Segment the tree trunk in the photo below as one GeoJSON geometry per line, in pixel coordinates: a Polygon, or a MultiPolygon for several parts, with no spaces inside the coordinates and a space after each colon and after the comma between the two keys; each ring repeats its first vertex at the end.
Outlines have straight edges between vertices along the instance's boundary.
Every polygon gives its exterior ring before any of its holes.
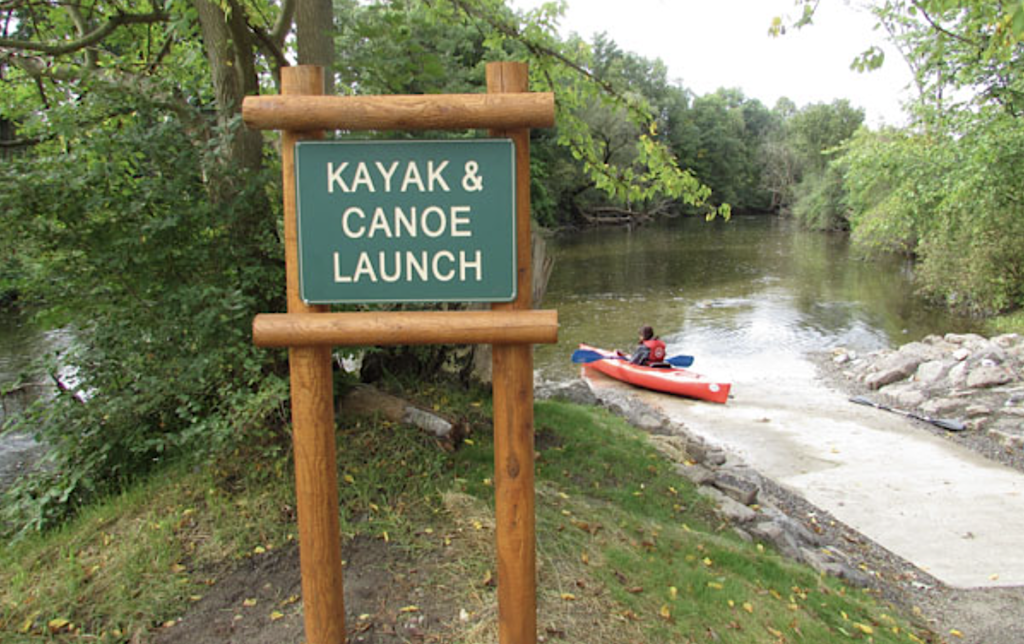
{"type": "MultiPolygon", "coordinates": [[[[248,93],[258,93],[258,83],[254,66],[254,53],[251,35],[246,25],[244,9],[234,0],[230,0],[230,19],[220,5],[210,0],[195,0],[196,7],[207,57],[210,67],[217,105],[217,124],[231,137],[227,148],[228,154],[221,161],[223,165],[252,170],[261,168],[262,137],[260,133],[236,124],[233,133],[230,129],[240,111],[243,98],[248,93]]],[[[213,196],[218,202],[230,196],[233,191],[226,185],[214,186],[213,196]]]]}
{"type": "Polygon", "coordinates": [[[329,95],[334,93],[334,75],[333,71],[334,53],[333,5],[332,0],[305,0],[296,4],[295,22],[299,65],[318,65],[325,69],[325,82],[324,93],[329,95]]]}

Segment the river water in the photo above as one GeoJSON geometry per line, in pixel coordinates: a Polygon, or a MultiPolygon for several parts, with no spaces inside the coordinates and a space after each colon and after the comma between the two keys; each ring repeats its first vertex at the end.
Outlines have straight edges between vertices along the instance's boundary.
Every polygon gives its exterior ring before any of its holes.
{"type": "Polygon", "coordinates": [[[866,261],[851,251],[846,235],[801,231],[792,220],[761,216],[737,216],[728,221],[679,218],[636,229],[600,229],[562,234],[548,244],[556,263],[546,296],[538,307],[559,310],[559,344],[538,346],[534,365],[544,379],[559,380],[578,376],[579,370],[568,358],[579,343],[632,351],[640,324],[650,324],[667,344],[669,355],[687,354],[697,356],[693,369],[731,380],[739,370],[771,370],[788,357],[841,346],[863,352],[894,346],[935,333],[977,331],[976,322],[931,307],[915,293],[910,265],[898,257],[866,261]]]}
{"type": "Polygon", "coordinates": [[[915,294],[910,266],[896,258],[864,261],[851,252],[846,236],[801,232],[792,222],[768,217],[737,217],[728,222],[679,219],[636,230],[596,230],[562,236],[551,244],[556,266],[543,307],[559,310],[559,344],[537,347],[535,367],[549,381],[585,376],[602,398],[630,397],[660,412],[674,424],[726,451],[729,463],[743,463],[949,585],[960,588],[1024,585],[1024,561],[1018,537],[1024,533],[1024,476],[910,424],[904,417],[854,404],[819,377],[812,354],[840,346],[860,352],[892,347],[932,334],[979,331],[975,322],[932,308],[915,294]],[[651,392],[620,383],[572,364],[569,356],[580,342],[631,351],[639,324],[651,324],[667,343],[669,355],[695,355],[693,370],[732,384],[730,400],[722,405],[651,392]]]}
{"type": "MultiPolygon", "coordinates": [[[[568,358],[580,342],[608,348],[632,349],[639,325],[650,324],[667,343],[670,354],[696,355],[694,369],[729,378],[738,370],[770,369],[788,356],[840,346],[862,351],[890,347],[934,333],[976,331],[974,322],[933,308],[915,295],[909,265],[898,258],[864,261],[851,252],[846,236],[802,231],[791,221],[774,217],[734,217],[729,221],[682,217],[637,229],[607,228],[561,234],[548,243],[556,264],[542,308],[559,310],[559,344],[537,346],[535,364],[542,378],[557,380],[578,377],[579,370],[568,358]]],[[[33,365],[41,357],[67,346],[68,333],[34,328],[29,315],[0,309],[0,392],[20,382],[46,382],[48,377],[33,365]]],[[[29,396],[6,396],[7,410],[21,408],[29,396]]]]}

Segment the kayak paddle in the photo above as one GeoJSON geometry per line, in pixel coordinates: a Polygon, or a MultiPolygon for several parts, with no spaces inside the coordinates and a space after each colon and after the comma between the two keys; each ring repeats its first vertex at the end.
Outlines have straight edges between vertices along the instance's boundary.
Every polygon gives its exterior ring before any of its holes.
{"type": "Polygon", "coordinates": [[[872,401],[862,396],[856,396],[849,399],[853,403],[871,406],[883,410],[892,412],[929,423],[950,431],[958,432],[966,430],[966,426],[961,420],[945,419],[936,419],[906,411],[894,408],[878,403],[872,401]]]}
{"type": "MultiPolygon", "coordinates": [[[[626,357],[614,355],[606,355],[595,351],[583,349],[579,349],[574,351],[571,357],[573,363],[581,364],[585,364],[604,359],[612,359],[627,360],[626,357]]],[[[687,367],[692,365],[695,357],[687,355],[680,355],[678,356],[668,357],[664,361],[676,367],[687,367]]]]}

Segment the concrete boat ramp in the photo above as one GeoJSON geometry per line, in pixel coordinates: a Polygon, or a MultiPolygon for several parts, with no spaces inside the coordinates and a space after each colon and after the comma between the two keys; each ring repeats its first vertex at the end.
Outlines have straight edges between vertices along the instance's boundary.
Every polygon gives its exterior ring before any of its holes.
{"type": "Polygon", "coordinates": [[[734,359],[720,365],[703,359],[700,371],[724,380],[721,366],[744,376],[733,379],[732,397],[725,406],[638,390],[596,374],[591,379],[591,386],[623,388],[695,434],[735,455],[764,476],[798,494],[852,528],[953,588],[985,588],[1024,586],[1024,473],[995,463],[930,432],[899,415],[851,403],[846,395],[828,388],[817,379],[814,365],[803,358],[780,355],[769,373],[757,372],[763,357],[744,366],[734,359]]]}

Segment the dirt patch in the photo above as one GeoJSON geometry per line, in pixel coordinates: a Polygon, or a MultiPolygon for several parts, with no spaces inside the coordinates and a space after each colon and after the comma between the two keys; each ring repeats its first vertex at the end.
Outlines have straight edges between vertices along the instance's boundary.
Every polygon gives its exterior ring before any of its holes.
{"type": "MultiPolygon", "coordinates": [[[[301,598],[301,581],[298,546],[292,546],[251,558],[211,586],[209,591],[180,619],[166,625],[154,637],[155,644],[299,644],[306,641],[301,598]]],[[[430,587],[430,575],[400,548],[379,539],[358,537],[343,544],[347,642],[359,643],[445,642],[453,616],[453,606],[430,587]]]]}

